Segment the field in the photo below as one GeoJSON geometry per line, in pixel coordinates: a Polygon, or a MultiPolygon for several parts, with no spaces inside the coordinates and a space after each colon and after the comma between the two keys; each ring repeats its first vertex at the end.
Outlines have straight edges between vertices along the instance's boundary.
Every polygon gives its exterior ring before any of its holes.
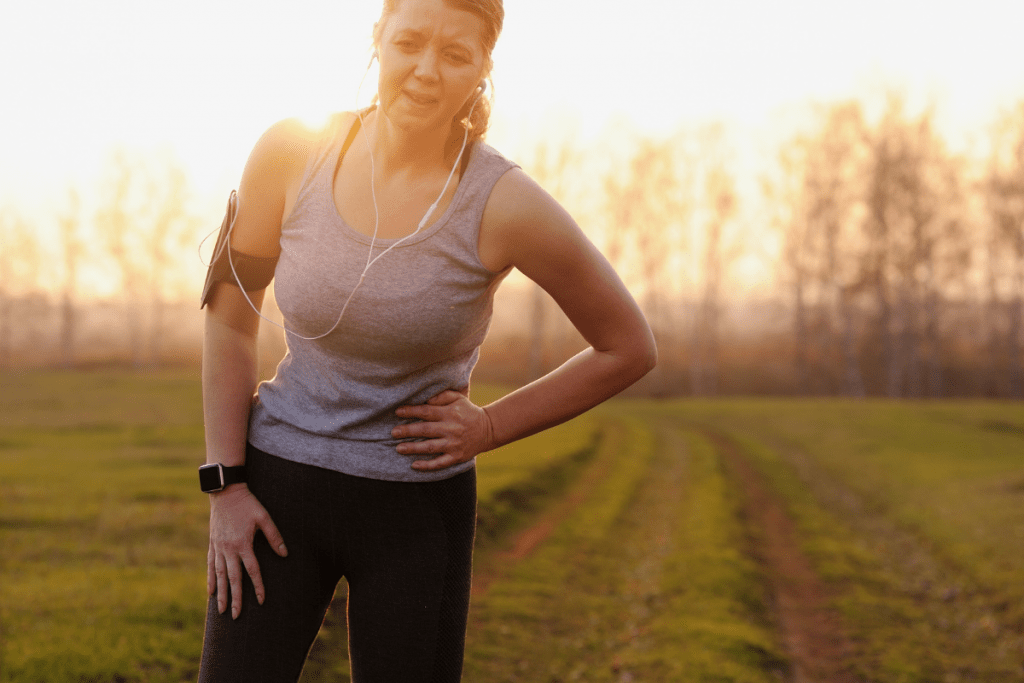
{"type": "MultiPolygon", "coordinates": [[[[480,458],[479,532],[465,680],[473,682],[806,681],[921,683],[964,681],[1024,681],[1024,407],[1011,403],[744,400],[647,402],[619,400],[552,431],[480,458]]],[[[0,681],[188,681],[196,677],[205,605],[206,500],[196,492],[194,467],[203,459],[198,378],[182,370],[141,374],[97,371],[72,373],[36,372],[0,376],[0,681]]],[[[347,681],[342,586],[303,675],[307,681],[347,681]]],[[[498,389],[474,389],[480,401],[498,389]]]]}

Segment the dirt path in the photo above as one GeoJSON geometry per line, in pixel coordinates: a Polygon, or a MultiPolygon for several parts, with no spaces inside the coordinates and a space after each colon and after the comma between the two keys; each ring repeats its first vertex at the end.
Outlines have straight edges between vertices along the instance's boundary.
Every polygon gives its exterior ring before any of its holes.
{"type": "MultiPolygon", "coordinates": [[[[474,560],[472,589],[472,597],[477,598],[485,594],[492,583],[505,575],[510,567],[526,558],[550,536],[552,532],[582,504],[597,482],[609,475],[616,449],[605,446],[587,467],[579,478],[559,500],[548,507],[527,527],[514,534],[501,548],[485,553],[477,552],[474,560]]],[[[621,433],[605,437],[622,439],[621,433]]]]}
{"type": "Polygon", "coordinates": [[[850,650],[846,634],[838,615],[828,607],[828,598],[825,587],[799,546],[798,535],[793,521],[777,498],[767,487],[762,477],[744,457],[736,445],[721,434],[708,432],[708,436],[719,452],[730,476],[737,482],[743,497],[743,512],[753,531],[754,550],[763,563],[770,589],[773,593],[782,638],[792,660],[793,683],[855,683],[859,680],[849,671],[850,650]]]}
{"type": "Polygon", "coordinates": [[[823,509],[829,510],[869,550],[876,564],[870,581],[875,603],[871,608],[871,642],[858,642],[858,657],[864,659],[891,647],[894,637],[926,676],[951,681],[1024,681],[1024,635],[1021,620],[1010,606],[1016,604],[1012,592],[1001,586],[984,586],[969,566],[956,562],[937,544],[912,527],[895,521],[886,507],[858,492],[828,472],[817,460],[795,445],[776,440],[769,443],[823,509]],[[901,622],[913,623],[913,628],[898,629],[901,622]],[[880,634],[879,624],[889,629],[880,634]]]}
{"type": "Polygon", "coordinates": [[[474,596],[478,611],[473,618],[467,680],[567,681],[670,681],[676,677],[647,677],[642,671],[651,669],[652,623],[667,606],[662,576],[675,547],[675,537],[687,486],[687,457],[678,437],[668,445],[665,434],[659,433],[649,453],[627,453],[645,461],[634,479],[622,477],[623,448],[606,448],[566,494],[516,537],[508,549],[482,559],[500,567],[496,573],[485,575],[486,591],[478,588],[480,573],[474,577],[474,596]],[[610,493],[621,498],[610,515],[603,508],[610,493]],[[511,584],[504,582],[513,567],[524,567],[527,579],[519,573],[511,584]],[[576,531],[563,532],[566,524],[576,531]]]}
{"type": "MultiPolygon", "coordinates": [[[[537,595],[517,599],[517,610],[538,615],[527,633],[503,623],[474,623],[474,635],[487,653],[487,666],[504,673],[516,672],[510,680],[588,680],[643,681],[652,646],[656,648],[651,629],[668,605],[662,584],[667,561],[672,557],[689,481],[687,447],[677,427],[660,428],[655,458],[615,523],[613,535],[568,548],[560,566],[571,566],[566,584],[574,590],[552,594],[542,585],[537,595]],[[496,630],[500,650],[487,649],[484,630],[496,630]],[[562,677],[550,678],[557,670],[562,677]]],[[[718,434],[706,434],[723,461],[730,479],[737,484],[743,499],[743,513],[772,591],[783,642],[792,661],[790,683],[856,683],[846,668],[847,650],[845,634],[837,616],[828,609],[825,588],[800,550],[794,523],[735,444],[718,434]]],[[[609,448],[588,465],[568,491],[502,547],[478,555],[473,588],[474,600],[488,598],[492,588],[504,599],[496,585],[519,563],[535,561],[553,532],[568,519],[593,505],[595,488],[609,477],[619,449],[609,448]]],[[[327,680],[338,680],[343,663],[327,656],[311,668],[327,680]]],[[[344,633],[340,623],[333,630],[344,633]]],[[[649,680],[676,680],[663,677],[649,680]]]]}

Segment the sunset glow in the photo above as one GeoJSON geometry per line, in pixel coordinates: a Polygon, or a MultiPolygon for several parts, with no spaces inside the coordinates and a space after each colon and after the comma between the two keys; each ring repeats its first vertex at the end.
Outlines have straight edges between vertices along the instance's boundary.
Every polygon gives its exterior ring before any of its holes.
{"type": "MultiPolygon", "coordinates": [[[[933,104],[942,136],[958,149],[979,147],[998,112],[1024,96],[1024,47],[1016,32],[1024,22],[1024,5],[1015,2],[941,3],[923,7],[909,0],[844,4],[789,0],[776,3],[734,2],[692,4],[653,0],[635,2],[519,0],[507,3],[505,26],[494,55],[495,105],[488,142],[529,168],[540,139],[555,147],[569,141],[580,151],[599,150],[567,205],[597,242],[603,240],[604,202],[599,175],[625,167],[637,138],[665,139],[717,121],[723,124],[742,205],[736,241],[746,249],[729,275],[744,290],[761,288],[775,276],[772,260],[779,244],[766,240],[758,183],[776,162],[779,145],[803,124],[814,104],[857,98],[869,108],[882,102],[884,91],[898,90],[915,112],[933,104]]],[[[20,3],[0,9],[0,91],[8,94],[0,117],[0,210],[39,218],[33,227],[43,244],[55,242],[55,217],[70,186],[79,190],[85,220],[95,214],[102,174],[116,147],[142,158],[170,158],[187,173],[193,212],[214,227],[225,194],[235,186],[254,142],[271,123],[293,115],[311,121],[368,103],[376,88],[376,68],[368,68],[371,30],[380,10],[378,2],[308,0],[294,4],[184,1],[168,5],[109,0],[83,4],[64,0],[40,4],[20,3]]],[[[107,296],[120,286],[109,271],[85,269],[79,277],[85,294],[107,296]]],[[[692,243],[678,256],[688,274],[700,263],[699,244],[692,243]]],[[[201,277],[201,265],[196,259],[185,279],[201,277]]]]}
{"type": "MultiPolygon", "coordinates": [[[[505,30],[495,54],[496,114],[493,143],[511,152],[526,146],[515,132],[554,111],[574,112],[586,134],[595,135],[615,116],[625,116],[641,130],[664,135],[683,122],[721,118],[749,128],[764,127],[786,105],[856,95],[882,83],[906,87],[915,101],[938,100],[942,120],[952,132],[979,131],[998,109],[1024,93],[1024,48],[1017,29],[1024,24],[1024,5],[1016,2],[899,2],[826,3],[797,0],[778,2],[681,3],[655,0],[628,3],[585,0],[508,2],[505,30]]],[[[0,89],[6,94],[0,133],[0,200],[45,196],[58,183],[89,178],[110,146],[119,143],[144,148],[167,144],[180,156],[199,190],[217,191],[234,182],[256,137],[279,118],[351,108],[369,56],[369,37],[379,3],[312,0],[293,3],[183,2],[159,4],[101,0],[94,2],[8,3],[0,13],[0,89]]]]}

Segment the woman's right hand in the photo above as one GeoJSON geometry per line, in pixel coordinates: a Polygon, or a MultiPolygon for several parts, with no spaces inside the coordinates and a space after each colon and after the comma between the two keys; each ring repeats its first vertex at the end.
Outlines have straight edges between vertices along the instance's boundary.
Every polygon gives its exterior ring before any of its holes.
{"type": "Polygon", "coordinates": [[[227,608],[230,587],[232,619],[240,615],[242,600],[242,567],[247,572],[253,583],[258,602],[262,605],[266,596],[259,567],[253,548],[253,542],[257,528],[261,530],[271,546],[280,557],[287,557],[287,551],[282,537],[265,508],[248,489],[245,484],[234,484],[219,492],[211,494],[210,543],[208,555],[208,594],[213,595],[216,589],[219,613],[224,613],[227,608]]]}

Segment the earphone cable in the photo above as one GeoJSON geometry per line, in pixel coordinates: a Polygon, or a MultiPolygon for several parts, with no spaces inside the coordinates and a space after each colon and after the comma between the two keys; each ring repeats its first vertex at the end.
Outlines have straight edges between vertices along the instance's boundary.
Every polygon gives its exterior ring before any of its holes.
{"type": "MultiPolygon", "coordinates": [[[[363,110],[357,108],[356,112],[359,119],[363,137],[366,143],[370,160],[371,182],[371,196],[374,207],[374,228],[365,266],[356,284],[346,299],[334,324],[324,333],[310,337],[304,336],[265,316],[253,302],[246,291],[236,270],[230,246],[230,241],[234,226],[234,220],[230,223],[226,237],[220,249],[214,254],[211,265],[217,261],[224,249],[227,249],[228,262],[236,282],[246,300],[259,317],[271,324],[300,339],[311,341],[323,338],[335,331],[340,324],[349,305],[355,294],[363,283],[371,266],[391,250],[419,233],[427,223],[447,191],[456,170],[460,164],[467,145],[471,116],[483,93],[482,89],[471,106],[467,118],[462,145],[441,192],[429,208],[413,232],[396,241],[373,258],[373,251],[379,230],[379,210],[375,190],[375,171],[372,147],[364,125],[363,110]]],[[[357,102],[362,86],[373,60],[373,56],[360,82],[356,95],[357,102]]],[[[209,236],[200,243],[200,248],[209,236]]]]}

